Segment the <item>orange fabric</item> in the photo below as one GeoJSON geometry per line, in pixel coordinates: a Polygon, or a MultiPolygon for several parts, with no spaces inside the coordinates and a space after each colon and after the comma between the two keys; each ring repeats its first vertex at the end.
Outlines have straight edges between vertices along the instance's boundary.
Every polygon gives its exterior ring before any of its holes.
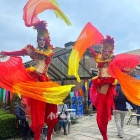
{"type": "Polygon", "coordinates": [[[59,16],[57,16],[62,18],[60,19],[62,19],[69,25],[71,24],[67,18],[62,11],[58,8],[56,4],[55,5],[56,1],[54,0],[29,0],[25,6],[24,9],[24,13],[23,18],[26,26],[28,27],[32,26],[36,23],[40,21],[40,20],[37,16],[37,15],[45,10],[49,9],[52,10],[56,10],[59,14],[59,16]]]}
{"type": "Polygon", "coordinates": [[[8,60],[4,62],[0,62],[0,69],[1,67],[0,76],[0,87],[8,90],[14,93],[22,94],[22,95],[42,101],[54,104],[61,104],[65,98],[69,93],[71,89],[74,85],[69,85],[61,86],[55,82],[50,81],[40,82],[36,82],[27,72],[24,66],[20,57],[8,57],[6,56],[8,60]]]}
{"type": "Polygon", "coordinates": [[[80,82],[80,78],[78,74],[79,62],[81,58],[85,52],[87,48],[91,47],[92,45],[99,44],[102,39],[103,39],[103,35],[89,22],[88,22],[82,31],[77,40],[74,46],[70,55],[68,65],[69,65],[68,74],[69,76],[74,75],[77,79],[78,82],[80,82]]]}
{"type": "Polygon", "coordinates": [[[22,93],[22,95],[26,96],[42,101],[46,102],[46,99],[44,98],[44,94],[43,94],[46,90],[48,88],[61,86],[55,82],[49,81],[46,82],[22,82],[18,83],[13,86],[13,90],[12,91],[16,93],[22,93]]]}
{"type": "Polygon", "coordinates": [[[119,82],[123,91],[123,92],[128,99],[129,100],[136,105],[139,105],[140,107],[140,80],[138,80],[127,74],[128,73],[132,72],[133,69],[136,68],[136,67],[139,63],[139,57],[138,55],[126,54],[118,54],[120,55],[116,55],[112,62],[110,63],[109,67],[109,71],[111,75],[112,76],[116,78],[119,82]]]}
{"type": "Polygon", "coordinates": [[[100,43],[100,41],[104,38],[102,34],[89,22],[88,22],[82,31],[77,40],[73,48],[74,49],[78,51],[79,53],[79,57],[81,58],[86,50],[87,48],[91,47],[91,46],[96,44],[96,45],[100,43]]]}
{"type": "Polygon", "coordinates": [[[134,104],[140,106],[140,80],[134,78],[123,72],[121,72],[121,70],[115,66],[114,68],[115,68],[114,70],[116,74],[117,78],[120,83],[121,87],[123,91],[123,92],[128,99],[129,100],[134,104]]]}
{"type": "Polygon", "coordinates": [[[47,82],[21,82],[13,85],[13,89],[12,92],[16,93],[20,93],[25,96],[27,96],[31,98],[32,98],[45,102],[55,104],[61,104],[66,97],[69,93],[71,89],[74,85],[69,85],[61,86],[55,82],[49,81],[45,81],[47,82]]]}

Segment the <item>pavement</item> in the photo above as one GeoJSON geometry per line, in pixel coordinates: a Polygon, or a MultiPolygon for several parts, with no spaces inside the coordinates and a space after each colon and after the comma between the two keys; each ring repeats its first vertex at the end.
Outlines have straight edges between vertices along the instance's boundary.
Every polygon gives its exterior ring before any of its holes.
{"type": "MultiPolygon", "coordinates": [[[[96,113],[94,113],[92,114],[78,118],[78,123],[74,124],[71,125],[71,130],[70,134],[66,135],[63,134],[63,130],[62,129],[59,135],[57,135],[54,133],[53,132],[52,139],[53,140],[102,140],[102,136],[101,136],[97,126],[96,119],[96,113]]],[[[137,126],[137,122],[136,117],[133,117],[131,123],[128,125],[126,124],[130,116],[127,114],[125,118],[124,131],[123,138],[121,138],[121,140],[140,140],[140,127],[137,126]]],[[[111,118],[113,119],[109,122],[108,127],[108,139],[111,140],[118,140],[120,139],[117,135],[117,129],[115,124],[114,117],[111,118]]],[[[22,140],[20,139],[15,139],[18,140],[22,140]]]]}
{"type": "MultiPolygon", "coordinates": [[[[91,113],[91,117],[90,115],[81,117],[82,118],[78,118],[78,123],[71,126],[71,133],[67,135],[63,135],[63,131],[58,135],[53,134],[53,140],[102,140],[102,136],[101,136],[99,131],[98,128],[96,121],[96,113],[92,114],[91,113]]],[[[125,118],[124,131],[123,138],[120,140],[140,140],[140,127],[137,126],[137,122],[136,117],[134,117],[129,125],[126,125],[127,122],[130,117],[128,113],[125,118]]],[[[111,140],[117,140],[121,139],[116,135],[118,135],[117,130],[114,119],[114,117],[111,118],[113,119],[109,122],[108,127],[108,139],[111,140]]]]}

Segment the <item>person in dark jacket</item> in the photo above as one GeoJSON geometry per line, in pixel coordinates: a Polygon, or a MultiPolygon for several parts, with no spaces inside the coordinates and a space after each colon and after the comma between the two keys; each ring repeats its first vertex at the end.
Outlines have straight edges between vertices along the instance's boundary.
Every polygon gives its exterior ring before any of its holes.
{"type": "MultiPolygon", "coordinates": [[[[136,113],[139,114],[140,114],[140,106],[136,106],[136,113]]],[[[140,126],[140,116],[137,116],[137,125],[140,126]]]]}
{"type": "Polygon", "coordinates": [[[117,94],[114,100],[116,109],[117,110],[113,111],[113,113],[116,125],[118,132],[118,136],[119,138],[123,138],[123,133],[124,119],[128,110],[127,110],[126,106],[126,102],[128,102],[133,108],[134,109],[135,109],[135,105],[134,105],[126,98],[121,89],[121,87],[119,83],[116,85],[116,92],[117,94]]]}
{"type": "Polygon", "coordinates": [[[18,123],[18,127],[23,127],[23,140],[27,140],[28,133],[30,129],[29,126],[28,121],[27,123],[26,112],[26,108],[25,104],[23,100],[22,101],[21,99],[20,104],[17,105],[15,109],[16,119],[17,117],[18,123]]]}

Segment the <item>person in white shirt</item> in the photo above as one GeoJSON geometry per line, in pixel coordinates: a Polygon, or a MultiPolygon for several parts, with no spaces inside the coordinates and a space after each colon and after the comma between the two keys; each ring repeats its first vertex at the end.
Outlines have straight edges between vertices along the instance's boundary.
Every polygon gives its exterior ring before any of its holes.
{"type": "Polygon", "coordinates": [[[60,133],[61,129],[62,126],[64,130],[64,135],[67,135],[66,127],[67,123],[67,118],[68,114],[67,109],[67,105],[65,104],[61,104],[59,105],[58,106],[58,114],[59,124],[59,128],[56,132],[58,135],[60,133]]]}

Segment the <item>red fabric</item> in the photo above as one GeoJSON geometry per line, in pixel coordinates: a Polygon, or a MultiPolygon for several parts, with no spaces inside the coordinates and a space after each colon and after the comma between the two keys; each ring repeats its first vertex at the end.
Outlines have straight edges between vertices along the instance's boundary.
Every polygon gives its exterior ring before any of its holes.
{"type": "Polygon", "coordinates": [[[36,140],[40,140],[40,136],[44,122],[46,123],[48,127],[48,131],[47,140],[51,140],[51,136],[54,128],[56,124],[58,121],[57,109],[57,105],[47,103],[33,99],[30,99],[31,107],[31,115],[32,123],[30,127],[34,133],[34,139],[36,140]]]}
{"type": "MultiPolygon", "coordinates": [[[[3,63],[1,61],[0,65],[1,69],[0,74],[0,86],[6,89],[11,90],[13,83],[17,82],[30,81],[38,81],[42,82],[51,80],[45,75],[47,74],[40,74],[35,71],[29,74],[27,72],[24,66],[20,57],[11,57],[13,56],[9,57],[9,60],[3,63]],[[10,84],[5,84],[5,83],[9,83],[10,84]]],[[[25,100],[27,108],[27,114],[32,117],[31,118],[32,121],[31,126],[30,126],[34,133],[34,139],[36,140],[40,140],[40,136],[42,129],[42,127],[45,121],[49,127],[48,136],[48,140],[51,138],[51,135],[54,127],[57,121],[57,115],[56,116],[56,118],[51,121],[48,119],[47,118],[51,110],[54,114],[57,114],[57,110],[57,105],[51,104],[46,103],[35,99],[23,96],[24,101],[25,100]]],[[[7,55],[21,55],[25,54],[24,49],[22,51],[8,52],[3,52],[7,55]]],[[[49,63],[50,63],[50,59],[48,58],[49,59],[44,62],[49,63]]]]}
{"type": "Polygon", "coordinates": [[[31,110],[31,118],[32,122],[30,127],[34,133],[34,139],[36,140],[40,140],[40,136],[44,122],[44,116],[46,105],[46,103],[41,101],[37,100],[31,98],[30,100],[31,110]]]}
{"type": "Polygon", "coordinates": [[[98,127],[102,136],[103,136],[103,140],[108,140],[107,133],[108,118],[107,108],[106,104],[107,106],[106,102],[107,103],[106,99],[106,95],[98,93],[97,98],[97,100],[98,102],[96,107],[97,111],[97,115],[96,119],[97,121],[98,127]]]}
{"type": "Polygon", "coordinates": [[[92,47],[89,47],[90,52],[92,53],[93,57],[96,57],[97,54],[95,53],[92,47]]]}
{"type": "Polygon", "coordinates": [[[115,86],[111,85],[114,81],[115,79],[110,77],[102,78],[103,77],[99,77],[95,79],[92,79],[92,85],[90,89],[90,98],[92,103],[96,108],[97,104],[97,88],[103,86],[105,84],[109,83],[110,85],[109,89],[111,86],[112,88],[111,87],[112,92],[112,96],[113,94],[115,97],[116,94],[115,90],[115,86]]]}
{"type": "MultiPolygon", "coordinates": [[[[42,128],[44,123],[46,123],[48,127],[48,131],[47,140],[51,140],[51,136],[54,128],[57,122],[58,122],[57,109],[57,105],[53,104],[51,104],[40,101],[33,99],[28,99],[28,108],[31,108],[31,113],[29,112],[31,114],[31,118],[32,122],[30,127],[34,133],[34,140],[40,140],[40,136],[42,128]]],[[[42,74],[38,73],[35,71],[29,74],[37,81],[41,81],[41,82],[45,81],[49,81],[50,79],[45,75],[47,74],[42,74]]]]}
{"type": "Polygon", "coordinates": [[[48,131],[47,140],[51,140],[51,136],[54,128],[56,124],[58,121],[58,116],[57,112],[58,114],[57,105],[47,103],[46,105],[45,116],[45,122],[48,126],[48,131]]]}
{"type": "Polygon", "coordinates": [[[45,73],[43,74],[39,73],[35,71],[33,72],[28,73],[36,80],[34,81],[39,81],[44,82],[45,81],[49,81],[50,79],[51,78],[47,77],[45,73]]]}
{"type": "Polygon", "coordinates": [[[98,63],[98,68],[102,68],[109,65],[109,62],[102,62],[98,63]]]}
{"type": "Polygon", "coordinates": [[[108,140],[107,133],[107,129],[108,121],[111,120],[111,110],[114,109],[115,109],[114,101],[113,96],[114,98],[113,94],[116,94],[115,90],[115,86],[111,84],[114,82],[114,78],[109,77],[103,78],[99,77],[97,78],[92,80],[92,86],[90,90],[90,98],[92,102],[92,104],[96,107],[97,111],[97,115],[96,118],[99,129],[101,134],[102,134],[103,138],[103,140],[108,140]],[[97,93],[97,88],[102,86],[107,83],[110,84],[110,85],[106,94],[106,95],[99,93],[97,93]]]}
{"type": "Polygon", "coordinates": [[[8,89],[6,90],[12,91],[12,87],[14,83],[17,83],[27,81],[34,81],[34,79],[27,73],[25,68],[23,64],[22,63],[22,59],[19,57],[15,57],[11,56],[6,58],[9,60],[2,62],[0,62],[0,84],[1,88],[8,89]]]}
{"type": "Polygon", "coordinates": [[[108,67],[109,73],[110,73],[112,77],[117,78],[115,71],[114,72],[115,67],[117,67],[123,72],[129,72],[129,70],[133,70],[139,63],[139,55],[125,54],[119,54],[118,56],[117,54],[109,65],[109,69],[108,67]]]}

